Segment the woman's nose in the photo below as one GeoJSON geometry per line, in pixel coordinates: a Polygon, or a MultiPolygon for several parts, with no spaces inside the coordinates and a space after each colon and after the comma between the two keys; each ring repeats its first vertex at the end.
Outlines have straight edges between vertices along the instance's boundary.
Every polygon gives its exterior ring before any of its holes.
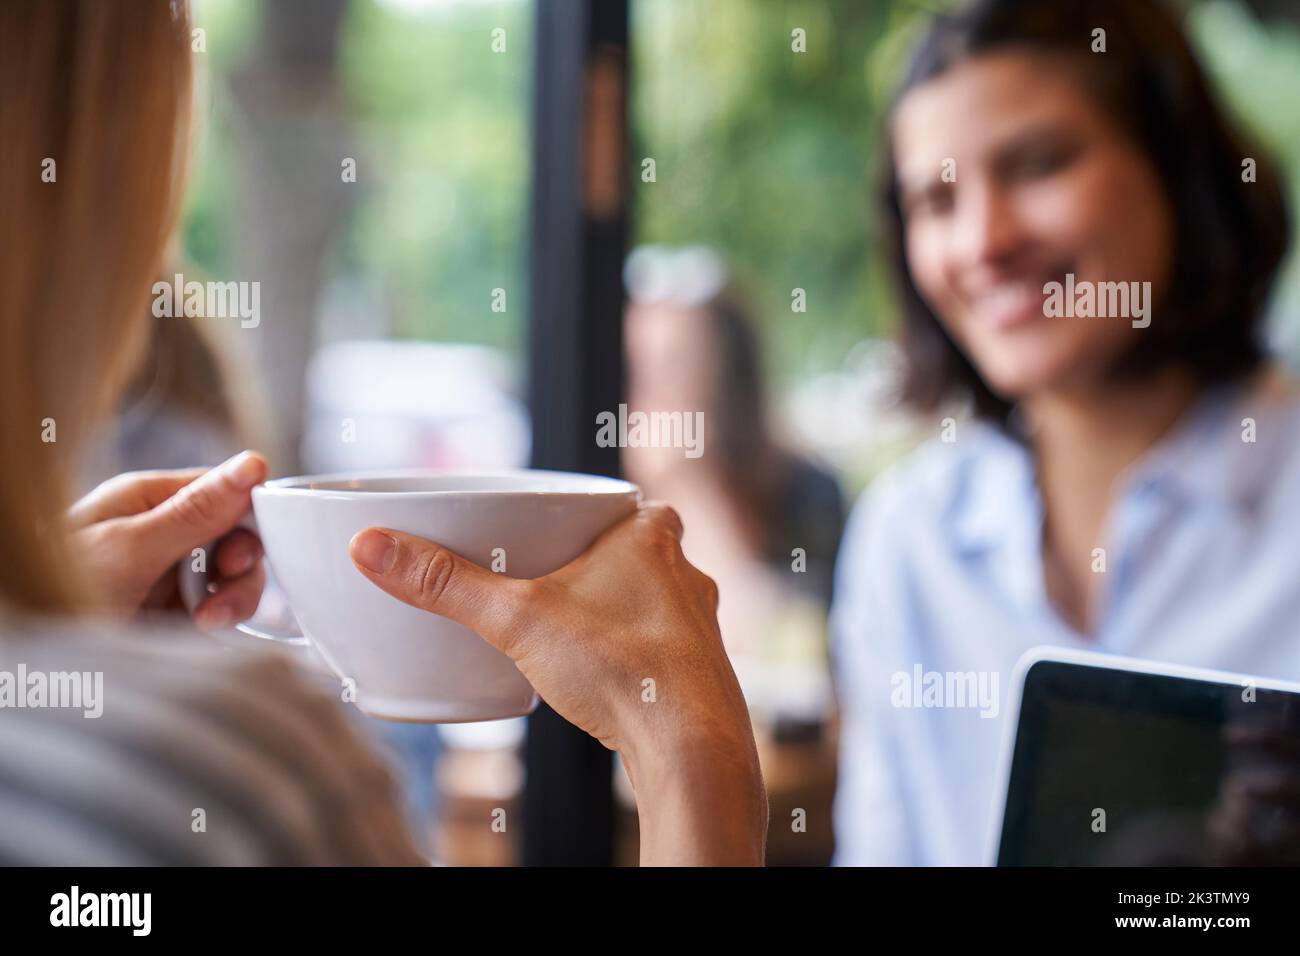
{"type": "Polygon", "coordinates": [[[1025,243],[1025,231],[1011,199],[1004,190],[994,185],[981,184],[965,190],[957,205],[953,250],[962,265],[1001,265],[1014,256],[1025,243]]]}

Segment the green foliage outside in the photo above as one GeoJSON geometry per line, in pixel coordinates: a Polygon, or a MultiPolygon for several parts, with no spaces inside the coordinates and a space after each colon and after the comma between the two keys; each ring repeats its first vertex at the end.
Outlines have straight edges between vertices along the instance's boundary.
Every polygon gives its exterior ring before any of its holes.
{"type": "MultiPolygon", "coordinates": [[[[908,47],[924,23],[928,6],[896,0],[633,0],[633,145],[629,163],[636,241],[713,243],[728,254],[762,314],[771,369],[784,384],[836,366],[854,341],[891,329],[890,291],[871,226],[871,194],[885,113],[908,47]],[[791,313],[790,294],[797,287],[807,290],[807,313],[791,313]],[[640,182],[640,159],[656,160],[657,183],[640,182]],[[806,32],[807,53],[791,52],[791,30],[806,32]]],[[[334,275],[360,279],[384,290],[398,336],[485,343],[519,354],[525,334],[533,8],[527,0],[435,2],[413,13],[393,2],[354,0],[345,23],[341,71],[362,164],[362,199],[336,247],[334,275]],[[490,312],[490,289],[508,289],[509,312],[490,312]],[[491,53],[491,30],[506,28],[508,53],[491,53]]],[[[1300,193],[1300,30],[1294,25],[1260,25],[1234,0],[1191,1],[1193,35],[1229,103],[1265,144],[1283,159],[1295,196],[1300,193]]],[[[246,53],[257,22],[256,0],[206,0],[195,17],[208,30],[210,87],[203,100],[213,129],[201,140],[184,233],[188,253],[199,265],[220,275],[239,239],[231,192],[237,188],[224,141],[231,118],[220,84],[246,53]]],[[[1294,255],[1278,305],[1280,336],[1299,346],[1300,279],[1294,255]]]]}

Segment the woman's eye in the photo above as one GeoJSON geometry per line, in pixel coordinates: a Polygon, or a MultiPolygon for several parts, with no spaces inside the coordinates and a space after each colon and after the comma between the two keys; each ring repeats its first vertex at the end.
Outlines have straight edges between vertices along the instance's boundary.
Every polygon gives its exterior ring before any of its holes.
{"type": "Polygon", "coordinates": [[[1077,151],[1071,148],[1053,148],[1029,151],[1021,154],[1011,166],[1009,171],[1012,178],[1031,179],[1051,175],[1065,168],[1073,159],[1077,151]]]}
{"type": "Polygon", "coordinates": [[[953,200],[952,189],[945,184],[941,184],[910,195],[905,204],[905,211],[908,215],[941,214],[946,212],[952,208],[953,200]]]}

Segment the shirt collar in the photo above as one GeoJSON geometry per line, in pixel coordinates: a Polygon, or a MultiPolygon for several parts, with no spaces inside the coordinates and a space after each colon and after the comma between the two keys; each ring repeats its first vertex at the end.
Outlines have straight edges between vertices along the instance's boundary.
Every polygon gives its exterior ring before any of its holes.
{"type": "Polygon", "coordinates": [[[1041,523],[1041,505],[1036,485],[1031,455],[1022,440],[1014,434],[987,422],[973,422],[969,427],[977,437],[957,466],[960,470],[956,494],[950,504],[949,525],[959,547],[965,551],[982,551],[1003,543],[1014,530],[1041,523]]]}
{"type": "MultiPolygon", "coordinates": [[[[1125,494],[1148,488],[1187,504],[1203,503],[1232,508],[1248,508],[1259,496],[1270,477],[1268,449],[1243,440],[1244,418],[1254,418],[1257,436],[1260,430],[1272,431],[1274,415],[1291,407],[1268,406],[1251,400],[1260,391],[1248,383],[1221,383],[1209,387],[1175,429],[1133,466],[1125,484],[1125,494]]],[[[1277,433],[1266,437],[1265,442],[1277,442],[1277,433]]]]}
{"type": "MultiPolygon", "coordinates": [[[[1208,387],[1170,433],[1133,466],[1123,484],[1123,496],[1150,490],[1185,503],[1208,503],[1237,508],[1249,507],[1269,478],[1268,455],[1251,454],[1256,450],[1242,440],[1242,417],[1255,417],[1257,430],[1266,427],[1267,412],[1255,409],[1247,399],[1255,390],[1244,384],[1224,383],[1208,387]]],[[[1042,506],[1030,449],[1014,428],[1007,430],[983,421],[970,424],[978,438],[957,465],[961,471],[948,522],[959,549],[977,552],[1002,545],[1013,539],[1034,545],[1034,536],[1041,534],[1042,506]]],[[[1293,402],[1285,406],[1293,413],[1298,410],[1293,402]]]]}

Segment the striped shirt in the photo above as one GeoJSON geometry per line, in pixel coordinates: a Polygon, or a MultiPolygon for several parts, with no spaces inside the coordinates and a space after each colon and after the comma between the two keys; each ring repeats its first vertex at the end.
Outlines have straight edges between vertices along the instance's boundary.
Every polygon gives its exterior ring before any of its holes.
{"type": "Polygon", "coordinates": [[[417,865],[425,863],[409,835],[390,768],[372,753],[355,713],[341,703],[338,690],[304,673],[272,648],[231,649],[195,634],[144,628],[128,634],[103,624],[81,621],[20,625],[0,617],[0,865],[417,865]]]}

